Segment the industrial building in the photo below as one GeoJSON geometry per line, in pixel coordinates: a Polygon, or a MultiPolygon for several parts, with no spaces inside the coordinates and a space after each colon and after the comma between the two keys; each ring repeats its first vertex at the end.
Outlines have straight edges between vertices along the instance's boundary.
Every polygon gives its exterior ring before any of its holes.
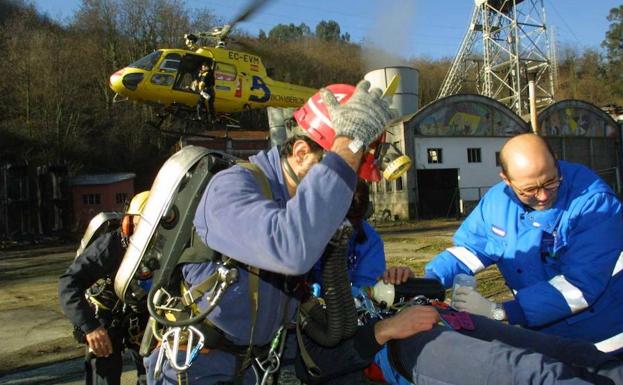
{"type": "MultiPolygon", "coordinates": [[[[507,107],[496,100],[480,95],[466,94],[453,95],[439,99],[418,110],[417,101],[417,69],[406,67],[388,67],[365,75],[375,86],[384,88],[395,74],[401,75],[401,85],[392,102],[392,108],[396,109],[401,117],[390,126],[391,139],[404,153],[411,157],[413,164],[409,172],[393,182],[383,181],[374,184],[371,190],[375,207],[375,218],[407,219],[441,217],[458,217],[468,213],[490,186],[500,181],[498,157],[501,146],[511,136],[532,131],[529,124],[507,107]]],[[[540,134],[546,137],[558,158],[584,164],[596,171],[620,193],[620,159],[619,126],[607,113],[589,103],[576,100],[567,100],[553,104],[542,110],[538,117],[540,134]]]]}

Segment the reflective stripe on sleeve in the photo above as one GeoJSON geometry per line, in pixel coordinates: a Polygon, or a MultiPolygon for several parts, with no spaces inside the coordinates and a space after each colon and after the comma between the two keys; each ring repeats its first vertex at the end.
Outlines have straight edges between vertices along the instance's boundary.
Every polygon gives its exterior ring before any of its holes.
{"type": "Polygon", "coordinates": [[[602,352],[609,353],[617,350],[623,348],[623,333],[621,333],[602,341],[595,344],[596,348],[602,352]]]}
{"type": "Polygon", "coordinates": [[[557,290],[561,293],[572,312],[575,313],[584,309],[588,307],[588,304],[580,290],[569,282],[566,279],[563,275],[557,275],[549,280],[549,284],[550,284],[557,290]]]}
{"type": "Polygon", "coordinates": [[[457,259],[464,263],[474,274],[484,269],[485,267],[476,255],[464,247],[460,247],[454,246],[456,247],[451,247],[447,249],[450,253],[454,255],[457,259]]]}
{"type": "Polygon", "coordinates": [[[614,276],[622,270],[623,270],[623,252],[621,252],[616,263],[613,271],[612,276],[614,276]]]}

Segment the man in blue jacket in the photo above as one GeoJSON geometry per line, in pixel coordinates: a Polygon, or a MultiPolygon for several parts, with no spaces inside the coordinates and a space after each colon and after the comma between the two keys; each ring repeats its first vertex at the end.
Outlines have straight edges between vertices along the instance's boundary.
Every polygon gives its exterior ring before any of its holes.
{"type": "Polygon", "coordinates": [[[621,203],[609,186],[589,169],[580,165],[556,160],[551,150],[542,138],[532,134],[523,134],[510,139],[503,147],[500,153],[502,182],[492,187],[466,219],[454,236],[454,245],[434,258],[425,268],[426,276],[439,278],[446,287],[451,287],[454,276],[459,273],[474,274],[495,263],[515,295],[515,299],[502,303],[493,303],[469,288],[461,288],[456,291],[454,306],[459,309],[551,334],[590,341],[602,352],[620,354],[623,350],[623,273],[623,220],[621,203]]]}

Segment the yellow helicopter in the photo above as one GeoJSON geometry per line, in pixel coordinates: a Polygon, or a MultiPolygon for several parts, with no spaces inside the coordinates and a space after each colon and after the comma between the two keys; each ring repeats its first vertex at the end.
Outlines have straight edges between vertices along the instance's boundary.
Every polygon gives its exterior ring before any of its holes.
{"type": "Polygon", "coordinates": [[[307,99],[315,93],[316,89],[274,80],[269,77],[260,57],[256,55],[226,48],[225,43],[234,25],[245,19],[258,9],[267,0],[256,0],[249,5],[234,21],[211,31],[185,35],[187,49],[159,49],[110,75],[110,86],[116,94],[114,100],[118,101],[128,99],[158,107],[165,112],[177,115],[181,112],[193,112],[199,100],[199,90],[195,90],[193,84],[203,63],[213,65],[215,81],[214,89],[215,93],[214,107],[217,113],[230,113],[265,107],[297,107],[303,105],[307,99]],[[202,44],[206,41],[217,42],[212,48],[202,44]]]}

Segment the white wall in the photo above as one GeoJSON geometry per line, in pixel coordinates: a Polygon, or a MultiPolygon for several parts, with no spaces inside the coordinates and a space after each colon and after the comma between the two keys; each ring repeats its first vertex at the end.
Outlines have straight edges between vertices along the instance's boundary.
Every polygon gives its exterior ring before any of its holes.
{"type": "MultiPolygon", "coordinates": [[[[416,169],[447,169],[454,168],[459,169],[459,186],[462,200],[469,201],[477,200],[479,192],[477,188],[470,187],[492,186],[500,181],[499,173],[501,168],[496,167],[495,154],[509,138],[499,137],[423,137],[419,136],[414,139],[415,165],[416,169]],[[442,164],[428,164],[428,148],[442,148],[442,164]],[[481,163],[468,163],[467,148],[481,148],[481,163]]],[[[486,189],[479,189],[483,195],[486,189]]]]}

